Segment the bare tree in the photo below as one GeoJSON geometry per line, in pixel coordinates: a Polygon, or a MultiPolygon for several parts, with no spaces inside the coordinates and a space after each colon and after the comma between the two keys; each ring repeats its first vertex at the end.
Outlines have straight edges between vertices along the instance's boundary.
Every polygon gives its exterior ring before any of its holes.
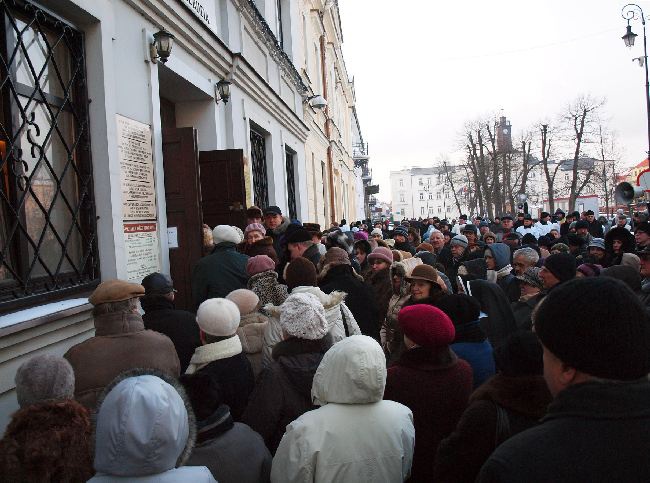
{"type": "Polygon", "coordinates": [[[557,163],[553,167],[550,160],[550,156],[553,136],[548,124],[541,124],[541,161],[544,174],[546,179],[547,189],[547,194],[549,202],[549,208],[551,212],[555,212],[555,180],[561,164],[557,163]]]}
{"type": "Polygon", "coordinates": [[[456,188],[457,183],[455,181],[455,177],[456,167],[451,166],[446,158],[441,158],[443,173],[445,177],[446,181],[452,192],[457,209],[459,214],[463,213],[462,212],[462,207],[458,195],[456,188]]]}
{"type": "Polygon", "coordinates": [[[572,142],[573,152],[571,163],[571,182],[569,188],[569,206],[574,207],[577,198],[588,184],[593,173],[592,169],[579,169],[583,167],[589,168],[581,165],[580,161],[584,156],[584,145],[595,141],[596,136],[599,123],[600,112],[605,103],[605,99],[595,99],[588,95],[584,95],[579,97],[567,107],[567,111],[562,117],[564,123],[567,128],[572,142]],[[579,177],[579,171],[585,175],[579,177]]]}
{"type": "Polygon", "coordinates": [[[598,125],[597,145],[598,159],[602,165],[595,169],[592,178],[592,184],[595,191],[602,196],[605,204],[605,210],[608,215],[615,210],[612,206],[610,211],[610,205],[614,205],[614,192],[616,185],[618,175],[621,168],[620,161],[620,153],[618,148],[617,137],[616,133],[609,130],[602,120],[598,125]]]}

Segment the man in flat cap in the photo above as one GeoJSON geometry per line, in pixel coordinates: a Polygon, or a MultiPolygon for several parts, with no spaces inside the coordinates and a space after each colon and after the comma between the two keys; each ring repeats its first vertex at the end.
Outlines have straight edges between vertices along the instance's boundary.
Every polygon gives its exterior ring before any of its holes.
{"type": "Polygon", "coordinates": [[[138,311],[138,298],[146,293],[142,285],[119,280],[108,280],[100,284],[88,299],[93,306],[95,336],[70,348],[64,356],[73,367],[75,374],[75,399],[90,410],[94,410],[101,392],[116,376],[126,370],[137,368],[156,369],[178,378],[180,372],[179,359],[173,344],[167,336],[151,330],[145,330],[144,323],[138,311]]]}

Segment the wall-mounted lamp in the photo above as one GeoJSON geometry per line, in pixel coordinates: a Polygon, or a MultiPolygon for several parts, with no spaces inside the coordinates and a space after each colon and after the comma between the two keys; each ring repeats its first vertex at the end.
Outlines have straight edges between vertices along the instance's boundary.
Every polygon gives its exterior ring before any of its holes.
{"type": "Polygon", "coordinates": [[[153,33],[154,40],[150,45],[150,55],[152,63],[162,62],[164,65],[167,61],[172,51],[174,36],[169,32],[163,28],[154,34],[153,33]]]}
{"type": "Polygon", "coordinates": [[[328,105],[327,101],[322,95],[318,94],[313,96],[308,97],[303,101],[307,103],[313,108],[318,109],[323,109],[328,105]]]}
{"type": "Polygon", "coordinates": [[[227,104],[231,94],[230,91],[231,82],[224,79],[219,81],[216,85],[216,102],[218,103],[219,100],[223,100],[224,104],[227,104]]]}

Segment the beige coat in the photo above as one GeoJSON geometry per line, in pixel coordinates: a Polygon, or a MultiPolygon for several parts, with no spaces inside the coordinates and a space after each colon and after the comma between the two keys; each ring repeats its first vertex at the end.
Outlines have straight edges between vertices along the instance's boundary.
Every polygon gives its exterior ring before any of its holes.
{"type": "Polygon", "coordinates": [[[178,377],[180,373],[180,364],[174,345],[167,336],[151,330],[145,330],[141,316],[130,312],[121,312],[94,317],[95,336],[70,348],[64,356],[72,365],[75,375],[75,399],[90,410],[94,410],[99,396],[105,387],[117,376],[124,371],[137,368],[157,369],[174,377],[178,377]]]}
{"type": "Polygon", "coordinates": [[[262,353],[264,336],[264,332],[269,322],[269,318],[258,312],[253,313],[241,316],[240,323],[237,333],[240,339],[243,350],[251,364],[255,377],[257,377],[261,371],[262,365],[262,353]]]}

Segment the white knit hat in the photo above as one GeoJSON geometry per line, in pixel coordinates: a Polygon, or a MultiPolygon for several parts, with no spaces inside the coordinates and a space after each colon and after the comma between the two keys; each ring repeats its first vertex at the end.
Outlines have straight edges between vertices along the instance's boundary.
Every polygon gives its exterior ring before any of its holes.
{"type": "Polygon", "coordinates": [[[229,242],[237,244],[241,242],[243,238],[232,226],[228,225],[219,225],[214,228],[213,233],[214,245],[224,242],[229,242]]]}
{"type": "Polygon", "coordinates": [[[328,325],[325,315],[324,309],[322,304],[315,295],[308,293],[296,293],[290,295],[281,306],[280,321],[280,326],[290,335],[301,339],[314,340],[322,339],[327,333],[328,329],[328,325]]]}
{"type": "Polygon", "coordinates": [[[239,310],[241,315],[247,315],[254,312],[257,308],[260,300],[256,293],[247,289],[238,289],[229,293],[225,298],[235,303],[239,310]]]}
{"type": "Polygon", "coordinates": [[[371,236],[377,235],[381,236],[382,239],[383,237],[383,233],[381,229],[379,228],[374,228],[371,232],[371,236]]]}
{"type": "Polygon", "coordinates": [[[203,332],[212,336],[223,337],[231,336],[235,334],[240,322],[240,312],[236,304],[229,300],[221,298],[213,298],[205,301],[200,305],[197,311],[196,320],[198,325],[203,332]]]}

